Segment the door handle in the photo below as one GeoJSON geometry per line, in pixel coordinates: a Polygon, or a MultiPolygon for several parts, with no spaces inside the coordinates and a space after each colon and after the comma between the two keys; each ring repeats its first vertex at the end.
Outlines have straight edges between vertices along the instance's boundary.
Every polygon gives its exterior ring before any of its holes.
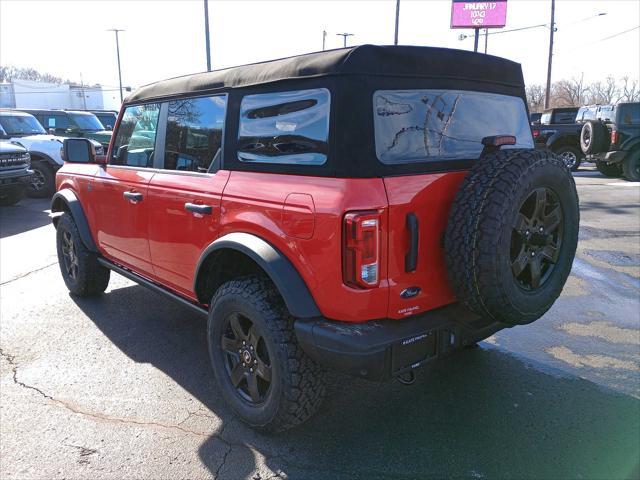
{"type": "Polygon", "coordinates": [[[405,272],[411,272],[415,271],[417,266],[419,234],[418,221],[416,214],[412,212],[406,215],[406,226],[409,232],[410,240],[410,247],[405,257],[405,272]]]}
{"type": "Polygon", "coordinates": [[[212,206],[208,205],[198,204],[188,202],[184,204],[184,209],[190,212],[199,214],[204,215],[210,215],[212,212],[212,206]]]}
{"type": "Polygon", "coordinates": [[[132,202],[136,203],[142,201],[143,197],[143,196],[140,192],[124,191],[123,194],[124,198],[131,201],[132,202]]]}

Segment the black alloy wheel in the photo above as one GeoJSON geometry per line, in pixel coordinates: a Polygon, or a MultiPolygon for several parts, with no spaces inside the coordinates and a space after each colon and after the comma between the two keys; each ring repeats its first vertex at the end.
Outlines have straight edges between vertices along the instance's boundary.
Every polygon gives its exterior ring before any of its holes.
{"type": "Polygon", "coordinates": [[[64,267],[69,278],[74,281],[78,281],[78,276],[79,268],[77,251],[70,231],[63,231],[62,236],[62,251],[64,262],[64,267]]]}
{"type": "Polygon", "coordinates": [[[558,198],[554,191],[545,187],[541,187],[532,191],[520,207],[512,233],[510,252],[512,274],[520,287],[528,291],[534,291],[543,286],[551,275],[558,260],[563,236],[563,212],[558,198]]]}
{"type": "Polygon", "coordinates": [[[257,326],[247,317],[237,312],[232,312],[224,320],[223,333],[221,344],[225,359],[225,369],[238,395],[244,400],[253,405],[259,405],[263,404],[269,393],[271,386],[271,363],[267,346],[257,326]]]}

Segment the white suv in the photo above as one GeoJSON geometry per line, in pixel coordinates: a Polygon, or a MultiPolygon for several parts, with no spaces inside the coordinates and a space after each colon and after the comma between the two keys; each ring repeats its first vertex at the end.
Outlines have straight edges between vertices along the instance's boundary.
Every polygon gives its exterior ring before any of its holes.
{"type": "Polygon", "coordinates": [[[29,195],[35,197],[47,197],[52,195],[55,190],[55,172],[64,164],[60,152],[64,138],[48,134],[37,120],[31,115],[23,112],[12,110],[0,110],[0,138],[19,144],[28,150],[31,156],[31,167],[34,172],[29,190],[29,195]]]}

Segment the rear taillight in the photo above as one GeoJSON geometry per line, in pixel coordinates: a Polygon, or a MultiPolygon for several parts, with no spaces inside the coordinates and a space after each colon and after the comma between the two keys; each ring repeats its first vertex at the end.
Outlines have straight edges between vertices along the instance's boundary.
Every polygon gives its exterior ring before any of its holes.
{"type": "Polygon", "coordinates": [[[611,144],[613,145],[617,144],[618,140],[618,133],[616,130],[612,130],[611,133],[611,144]]]}
{"type": "Polygon", "coordinates": [[[376,211],[364,211],[362,212],[351,212],[345,215],[344,221],[343,248],[343,280],[348,285],[361,288],[372,288],[379,285],[380,244],[380,213],[376,211]]]}
{"type": "Polygon", "coordinates": [[[533,137],[536,138],[540,136],[540,130],[534,129],[533,131],[532,129],[533,137]]]}

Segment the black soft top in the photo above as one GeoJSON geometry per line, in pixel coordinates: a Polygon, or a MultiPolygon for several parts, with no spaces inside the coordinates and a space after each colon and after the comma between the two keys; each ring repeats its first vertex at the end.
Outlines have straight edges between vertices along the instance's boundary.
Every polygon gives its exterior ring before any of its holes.
{"type": "Polygon", "coordinates": [[[502,58],[467,51],[441,48],[410,46],[386,46],[363,45],[353,47],[312,53],[209,72],[198,73],[156,82],[139,88],[126,99],[125,103],[137,103],[152,99],[257,85],[289,80],[348,75],[380,76],[433,79],[455,79],[506,86],[509,90],[524,88],[524,84],[520,64],[502,58]]]}

